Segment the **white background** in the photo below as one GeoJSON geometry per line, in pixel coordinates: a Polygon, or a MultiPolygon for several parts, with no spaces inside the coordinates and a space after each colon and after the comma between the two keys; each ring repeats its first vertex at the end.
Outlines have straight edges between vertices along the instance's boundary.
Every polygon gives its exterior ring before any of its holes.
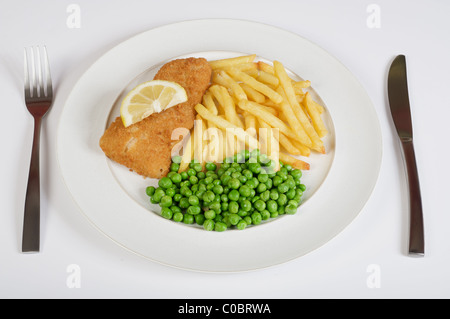
{"type": "MultiPolygon", "coordinates": [[[[449,159],[448,139],[450,111],[449,86],[450,44],[448,40],[450,3],[442,0],[426,1],[399,0],[395,1],[290,1],[286,0],[168,1],[107,0],[51,1],[0,0],[0,87],[3,119],[0,129],[2,155],[0,159],[1,184],[0,195],[0,298],[446,298],[450,297],[450,211],[448,203],[449,159]],[[383,158],[378,182],[371,197],[358,217],[340,234],[324,246],[298,259],[267,269],[235,274],[206,274],[175,269],[146,260],[118,246],[94,229],[80,212],[64,185],[58,168],[55,147],[58,121],[66,99],[76,81],[92,63],[108,50],[135,34],[170,23],[201,18],[233,18],[265,23],[296,33],[316,43],[340,60],[360,81],[372,100],[378,114],[383,136],[383,158]],[[42,253],[24,255],[20,251],[24,200],[32,142],[33,122],[25,107],[23,99],[23,47],[45,43],[49,54],[56,97],[52,110],[44,120],[41,138],[41,156],[42,253]],[[389,64],[397,54],[406,54],[417,158],[422,194],[426,232],[426,257],[412,258],[406,255],[407,233],[407,188],[399,145],[390,116],[386,94],[386,77],[389,64]],[[67,23],[70,14],[67,9],[72,2],[80,7],[80,28],[70,28],[67,23]],[[71,288],[66,284],[72,273],[71,265],[76,265],[80,271],[80,288],[71,288]],[[380,9],[380,26],[375,28],[369,22],[371,3],[380,9]],[[372,280],[376,274],[380,283],[374,287],[372,280]]],[[[346,192],[343,180],[342,196],[353,196],[346,192]]]]}

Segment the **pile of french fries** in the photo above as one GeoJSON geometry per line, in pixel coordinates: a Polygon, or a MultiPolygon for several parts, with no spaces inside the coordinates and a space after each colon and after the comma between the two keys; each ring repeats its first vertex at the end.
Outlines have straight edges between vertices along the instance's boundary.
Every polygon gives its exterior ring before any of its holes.
{"type": "Polygon", "coordinates": [[[321,116],[325,108],[313,100],[307,89],[310,85],[310,81],[296,81],[291,78],[281,62],[273,60],[273,65],[260,61],[255,61],[256,54],[232,58],[210,61],[213,72],[211,85],[203,97],[202,103],[195,106],[197,115],[194,127],[184,146],[180,171],[186,170],[193,158],[199,163],[220,162],[244,149],[252,150],[258,148],[278,165],[279,161],[298,169],[309,170],[310,164],[294,156],[308,157],[312,151],[325,154],[325,148],[322,139],[328,133],[321,116]]]}

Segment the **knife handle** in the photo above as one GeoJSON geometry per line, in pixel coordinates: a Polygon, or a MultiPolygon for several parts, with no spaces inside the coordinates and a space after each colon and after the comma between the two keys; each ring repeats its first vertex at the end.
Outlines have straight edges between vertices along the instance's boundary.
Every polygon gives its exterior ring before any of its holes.
{"type": "Polygon", "coordinates": [[[409,241],[409,256],[424,256],[424,229],[422,205],[418,174],[414,149],[412,139],[402,140],[402,146],[404,157],[406,164],[407,180],[408,178],[409,196],[410,224],[409,241]]]}

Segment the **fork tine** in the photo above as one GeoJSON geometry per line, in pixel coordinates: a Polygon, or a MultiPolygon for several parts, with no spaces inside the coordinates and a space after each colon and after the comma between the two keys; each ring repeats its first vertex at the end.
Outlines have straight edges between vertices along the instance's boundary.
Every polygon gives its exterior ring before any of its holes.
{"type": "Polygon", "coordinates": [[[30,98],[31,96],[30,85],[30,81],[28,63],[28,57],[27,50],[28,49],[24,48],[24,84],[25,98],[30,98]]]}
{"type": "Polygon", "coordinates": [[[31,68],[30,66],[31,78],[30,84],[31,86],[31,95],[34,99],[35,98],[38,96],[37,93],[37,89],[36,70],[36,63],[34,51],[32,46],[30,49],[30,58],[31,68]]]}
{"type": "Polygon", "coordinates": [[[36,90],[38,95],[36,96],[40,97],[44,97],[45,96],[44,91],[43,78],[44,78],[43,74],[44,70],[42,68],[41,56],[40,51],[40,47],[38,46],[35,48],[36,52],[36,69],[37,77],[36,90]]]}
{"type": "Polygon", "coordinates": [[[49,64],[48,57],[46,46],[43,46],[44,58],[44,63],[46,78],[46,86],[45,84],[47,96],[51,98],[53,94],[51,76],[49,64]]]}

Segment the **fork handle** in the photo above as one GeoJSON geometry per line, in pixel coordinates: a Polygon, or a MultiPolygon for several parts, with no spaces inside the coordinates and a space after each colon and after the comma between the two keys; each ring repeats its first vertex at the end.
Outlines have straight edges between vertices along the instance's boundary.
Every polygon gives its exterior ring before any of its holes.
{"type": "Polygon", "coordinates": [[[39,252],[40,248],[40,166],[40,157],[39,152],[41,121],[41,117],[36,116],[34,119],[34,128],[33,141],[30,165],[27,188],[25,200],[22,245],[22,252],[39,252]]]}
{"type": "Polygon", "coordinates": [[[408,140],[402,141],[402,145],[406,167],[409,191],[410,228],[409,237],[409,255],[414,256],[424,256],[424,228],[421,196],[415,155],[412,138],[408,140]]]}

